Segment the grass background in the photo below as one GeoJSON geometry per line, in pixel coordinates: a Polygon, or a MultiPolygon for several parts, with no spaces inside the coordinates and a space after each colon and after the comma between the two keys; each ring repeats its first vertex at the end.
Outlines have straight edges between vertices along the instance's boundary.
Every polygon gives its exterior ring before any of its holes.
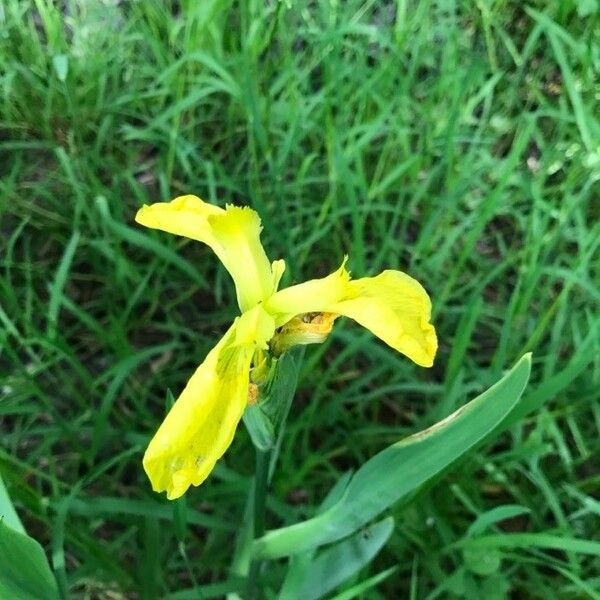
{"type": "Polygon", "coordinates": [[[524,400],[529,416],[418,495],[417,501],[395,511],[396,531],[364,578],[394,564],[399,570],[364,598],[433,598],[459,596],[471,598],[600,598],[600,559],[577,552],[547,551],[525,543],[504,553],[501,564],[484,575],[456,546],[476,516],[500,504],[522,504],[532,512],[501,523],[497,530],[598,540],[600,536],[599,275],[599,12],[595,0],[557,2],[496,0],[347,1],[63,2],[7,0],[0,10],[1,336],[0,470],[30,533],[44,544],[58,575],[76,598],[160,598],[189,586],[226,580],[253,466],[252,448],[244,428],[208,483],[187,495],[186,503],[171,504],[151,492],[140,463],[142,451],[165,411],[167,388],[176,394],[237,311],[232,283],[207,247],[135,226],[132,218],[140,204],[192,192],[211,202],[249,204],[261,213],[268,255],[288,261],[287,284],[331,272],[348,252],[354,276],[373,275],[385,267],[403,269],[421,280],[432,296],[441,350],[432,370],[419,369],[349,322],[339,323],[327,343],[309,349],[269,505],[271,527],[306,517],[340,476],[388,444],[443,417],[489,385],[525,351],[533,350],[533,377],[524,400]]]}

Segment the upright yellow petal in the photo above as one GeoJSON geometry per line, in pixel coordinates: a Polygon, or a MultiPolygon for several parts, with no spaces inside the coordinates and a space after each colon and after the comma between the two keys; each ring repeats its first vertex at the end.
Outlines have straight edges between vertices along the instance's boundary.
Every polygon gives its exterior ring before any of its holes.
{"type": "Polygon", "coordinates": [[[136,221],[145,226],[158,229],[200,241],[210,246],[222,262],[234,280],[239,307],[243,312],[270,296],[278,282],[281,272],[274,273],[260,241],[261,224],[258,214],[250,208],[242,208],[229,205],[224,209],[205,202],[193,195],[185,195],[165,203],[157,203],[141,208],[136,215],[136,221]]]}
{"type": "Polygon", "coordinates": [[[284,259],[280,259],[272,262],[271,267],[273,275],[273,284],[271,294],[275,293],[277,290],[281,279],[285,271],[286,265],[284,259]]]}
{"type": "MultiPolygon", "coordinates": [[[[298,314],[325,313],[348,316],[370,330],[383,341],[421,366],[431,366],[437,349],[437,340],[434,326],[430,323],[431,303],[426,291],[416,280],[399,271],[388,270],[375,277],[351,280],[343,264],[337,271],[324,278],[309,281],[277,292],[266,303],[266,309],[274,315],[276,327],[281,327],[298,314]]],[[[315,318],[312,314],[309,322],[315,318]]]]}
{"type": "Polygon", "coordinates": [[[242,312],[267,299],[272,293],[274,285],[274,279],[278,276],[273,274],[270,263],[260,240],[261,222],[257,213],[248,207],[244,208],[228,205],[224,213],[210,216],[209,221],[215,236],[221,245],[222,251],[221,259],[224,265],[234,279],[239,305],[242,312]]]}

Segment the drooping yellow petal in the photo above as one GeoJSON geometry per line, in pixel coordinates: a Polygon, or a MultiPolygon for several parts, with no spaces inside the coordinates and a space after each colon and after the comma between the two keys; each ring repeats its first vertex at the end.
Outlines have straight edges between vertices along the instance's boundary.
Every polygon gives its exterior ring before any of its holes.
{"type": "Polygon", "coordinates": [[[247,206],[243,208],[229,205],[224,209],[207,203],[195,196],[185,195],[166,203],[157,203],[141,208],[136,215],[137,222],[148,227],[158,229],[200,241],[210,246],[222,262],[234,280],[238,302],[241,310],[245,311],[271,295],[281,276],[280,272],[273,273],[271,266],[260,241],[261,224],[258,214],[247,206]]]}
{"type": "Polygon", "coordinates": [[[194,373],[149,444],[143,459],[143,464],[155,492],[166,491],[169,499],[179,498],[191,485],[199,485],[205,480],[218,460],[230,444],[246,403],[250,363],[252,352],[250,348],[238,347],[233,350],[228,343],[233,333],[233,326],[194,373]]]}
{"type": "Polygon", "coordinates": [[[370,330],[377,336],[393,348],[402,353],[421,366],[431,367],[437,350],[437,339],[434,326],[430,323],[431,311],[431,303],[426,291],[417,281],[406,274],[396,270],[386,270],[377,276],[358,279],[349,282],[349,292],[346,298],[330,306],[328,310],[351,318],[370,330]]]}
{"type": "Polygon", "coordinates": [[[236,429],[248,400],[250,362],[257,347],[266,345],[265,336],[273,336],[273,319],[258,305],[238,319],[194,373],[151,441],[144,456],[143,464],[155,492],[166,491],[169,499],[180,497],[192,485],[198,486],[205,480],[232,441],[236,429]],[[238,326],[242,331],[242,337],[238,336],[238,326]]]}
{"type": "Polygon", "coordinates": [[[421,366],[431,366],[437,349],[437,340],[434,326],[429,322],[431,314],[431,303],[426,291],[416,280],[399,271],[388,270],[375,277],[351,280],[343,264],[337,271],[324,278],[309,281],[277,292],[266,303],[267,310],[274,315],[277,328],[288,322],[296,315],[306,313],[331,313],[348,316],[370,330],[383,341],[421,366]]]}

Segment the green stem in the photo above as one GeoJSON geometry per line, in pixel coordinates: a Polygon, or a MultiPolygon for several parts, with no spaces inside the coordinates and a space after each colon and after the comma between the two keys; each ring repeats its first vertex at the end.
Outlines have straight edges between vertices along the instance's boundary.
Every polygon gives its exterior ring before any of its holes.
{"type": "MultiPolygon", "coordinates": [[[[265,531],[265,516],[267,492],[269,479],[269,468],[272,452],[272,450],[262,450],[256,447],[256,457],[254,487],[253,528],[253,539],[261,538],[265,531]]],[[[259,597],[259,593],[258,578],[260,566],[260,561],[254,559],[251,564],[248,576],[248,592],[247,596],[249,600],[253,600],[259,597]]]]}
{"type": "Polygon", "coordinates": [[[256,448],[255,484],[254,489],[254,538],[256,539],[262,536],[265,530],[265,514],[266,502],[269,474],[269,468],[272,450],[263,450],[256,448]]]}

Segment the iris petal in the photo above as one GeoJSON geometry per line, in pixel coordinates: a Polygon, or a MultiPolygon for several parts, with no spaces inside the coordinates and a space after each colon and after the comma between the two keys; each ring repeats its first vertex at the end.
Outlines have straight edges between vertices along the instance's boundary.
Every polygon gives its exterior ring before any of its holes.
{"type": "Polygon", "coordinates": [[[169,499],[179,498],[191,485],[198,486],[206,479],[217,461],[230,445],[246,404],[248,391],[250,362],[253,350],[245,346],[231,348],[230,343],[235,325],[228,332],[209,354],[190,379],[151,441],[144,455],[143,464],[155,492],[166,491],[169,499]]]}
{"type": "Polygon", "coordinates": [[[230,445],[248,400],[250,363],[256,350],[265,346],[274,333],[274,320],[259,305],[239,317],[194,373],[151,441],[144,455],[143,463],[154,490],[158,492],[166,491],[168,499],[174,499],[182,495],[190,485],[198,486],[204,481],[230,445]]]}
{"type": "Polygon", "coordinates": [[[349,282],[348,297],[329,306],[328,310],[351,318],[368,329],[390,346],[405,355],[419,365],[426,367],[432,366],[437,349],[437,339],[434,326],[430,323],[431,313],[431,303],[426,291],[419,282],[402,272],[393,270],[386,270],[377,276],[362,278],[349,282]]]}
{"type": "Polygon", "coordinates": [[[270,313],[275,315],[276,326],[281,326],[297,315],[304,313],[326,311],[326,307],[337,302],[348,294],[348,284],[351,276],[345,268],[346,258],[339,269],[324,278],[310,280],[281,290],[270,297],[265,306],[270,313]]]}
{"type": "Polygon", "coordinates": [[[170,202],[157,203],[141,208],[136,215],[136,221],[142,225],[193,239],[209,245],[217,255],[234,280],[238,302],[241,310],[245,311],[271,295],[282,273],[273,271],[260,240],[261,224],[258,214],[248,207],[242,208],[229,205],[224,209],[205,202],[192,194],[176,198],[170,202]]]}
{"type": "Polygon", "coordinates": [[[338,270],[324,278],[309,281],[277,292],[266,302],[266,307],[275,317],[276,326],[280,327],[298,314],[320,312],[348,316],[370,330],[383,341],[421,366],[431,367],[437,348],[437,339],[434,326],[430,323],[431,303],[426,291],[415,279],[399,271],[387,270],[377,276],[351,280],[343,264],[338,270]]]}
{"type": "Polygon", "coordinates": [[[238,303],[242,312],[267,299],[272,293],[276,276],[272,271],[270,262],[260,241],[261,223],[259,216],[255,211],[247,207],[239,207],[228,205],[223,213],[210,216],[208,220],[217,239],[221,246],[222,250],[219,256],[234,280],[238,299],[238,303]]]}

